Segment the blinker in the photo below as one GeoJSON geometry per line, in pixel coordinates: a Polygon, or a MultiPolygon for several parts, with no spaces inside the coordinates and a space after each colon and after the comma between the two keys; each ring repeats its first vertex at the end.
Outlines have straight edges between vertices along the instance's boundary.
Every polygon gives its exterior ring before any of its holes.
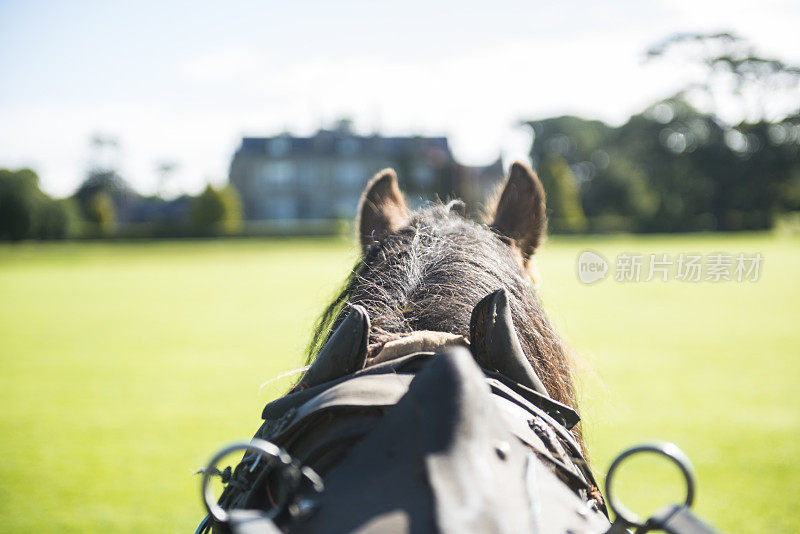
{"type": "Polygon", "coordinates": [[[370,321],[366,311],[361,305],[351,305],[349,313],[329,338],[318,354],[313,363],[303,376],[300,382],[307,387],[318,385],[353,373],[364,368],[366,360],[368,342],[370,330],[370,321]]]}
{"type": "Polygon", "coordinates": [[[483,298],[473,309],[470,322],[470,346],[475,358],[482,367],[495,370],[506,377],[535,391],[548,399],[550,396],[525,356],[514,327],[506,289],[499,289],[483,298]]]}

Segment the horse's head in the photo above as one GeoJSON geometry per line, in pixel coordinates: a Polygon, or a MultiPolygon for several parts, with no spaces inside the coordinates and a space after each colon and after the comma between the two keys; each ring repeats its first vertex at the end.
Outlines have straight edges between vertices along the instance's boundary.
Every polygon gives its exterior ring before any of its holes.
{"type": "Polygon", "coordinates": [[[399,188],[395,172],[389,169],[379,172],[367,185],[360,202],[357,224],[362,255],[341,293],[325,312],[315,333],[310,358],[346,316],[348,305],[359,305],[365,309],[371,321],[368,342],[371,353],[385,344],[418,331],[444,332],[469,338],[471,314],[480,300],[498,289],[504,289],[522,351],[552,398],[574,408],[576,404],[567,351],[545,315],[533,284],[534,254],[543,241],[546,233],[545,195],[538,177],[523,163],[514,163],[499,199],[492,210],[489,224],[477,223],[463,216],[463,204],[457,201],[430,206],[415,212],[408,208],[399,188]]]}
{"type": "MultiPolygon", "coordinates": [[[[545,210],[545,194],[541,183],[535,173],[527,166],[519,162],[514,162],[500,197],[488,214],[491,221],[488,226],[476,226],[469,229],[474,233],[475,240],[490,240],[489,231],[505,243],[519,265],[533,271],[533,255],[545,238],[547,225],[545,210]]],[[[393,234],[426,224],[425,215],[434,210],[411,213],[408,209],[398,185],[394,169],[385,169],[377,174],[367,185],[360,201],[357,224],[360,240],[365,256],[371,247],[393,234]]],[[[447,205],[448,209],[444,212],[445,218],[456,208],[463,206],[458,200],[447,205]]],[[[456,209],[456,217],[462,213],[456,209]]]]}

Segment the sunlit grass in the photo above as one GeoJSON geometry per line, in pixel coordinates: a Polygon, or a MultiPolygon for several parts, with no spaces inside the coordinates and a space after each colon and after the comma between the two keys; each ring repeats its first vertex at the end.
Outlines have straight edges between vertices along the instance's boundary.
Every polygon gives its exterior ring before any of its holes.
{"type": "MultiPolygon", "coordinates": [[[[314,319],[341,282],[355,257],[355,249],[343,241],[254,241],[0,246],[0,456],[0,512],[4,530],[48,532],[163,531],[191,530],[201,516],[195,472],[217,447],[233,439],[247,437],[257,428],[262,404],[283,392],[288,380],[266,386],[259,397],[259,385],[277,373],[300,366],[314,319]]],[[[800,476],[800,410],[793,394],[800,372],[796,357],[800,343],[800,288],[795,280],[800,264],[799,242],[764,235],[702,236],[551,240],[542,252],[543,296],[556,322],[585,362],[581,377],[587,436],[598,471],[604,471],[614,454],[631,443],[658,438],[675,441],[692,457],[700,477],[698,512],[728,531],[798,531],[792,490],[800,476]],[[618,283],[608,280],[586,287],[575,276],[575,256],[588,247],[612,259],[620,252],[760,252],[766,257],[761,281],[753,284],[618,283]]]]}

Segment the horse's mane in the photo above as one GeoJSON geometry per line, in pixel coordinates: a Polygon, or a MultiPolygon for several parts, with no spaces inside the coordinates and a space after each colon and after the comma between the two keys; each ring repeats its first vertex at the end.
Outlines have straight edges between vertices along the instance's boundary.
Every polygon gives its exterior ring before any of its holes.
{"type": "MultiPolygon", "coordinates": [[[[468,337],[471,312],[479,300],[498,289],[505,288],[508,292],[514,325],[525,354],[551,396],[556,400],[578,410],[569,357],[565,346],[545,315],[539,297],[519,259],[507,243],[486,226],[466,219],[455,212],[451,204],[430,206],[412,214],[407,226],[371,244],[351,272],[342,289],[320,317],[309,346],[308,364],[312,361],[321,347],[346,314],[348,304],[358,304],[366,309],[372,322],[369,344],[380,344],[417,330],[450,332],[468,337]]],[[[580,430],[577,426],[573,431],[580,442],[580,430]]]]}

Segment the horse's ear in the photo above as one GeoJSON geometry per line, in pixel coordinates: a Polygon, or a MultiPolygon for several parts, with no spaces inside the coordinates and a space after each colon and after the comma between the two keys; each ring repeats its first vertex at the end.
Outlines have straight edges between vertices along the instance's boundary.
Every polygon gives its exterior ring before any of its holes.
{"type": "Polygon", "coordinates": [[[368,183],[362,195],[359,206],[357,221],[360,242],[364,251],[373,242],[406,226],[409,220],[409,212],[402,194],[399,188],[395,171],[390,167],[377,173],[368,183]]]}
{"type": "Polygon", "coordinates": [[[545,209],[545,193],[542,185],[535,172],[523,163],[516,161],[511,166],[510,173],[496,207],[491,227],[500,234],[514,241],[515,245],[519,248],[525,261],[529,259],[544,240],[547,224],[545,209]]]}

